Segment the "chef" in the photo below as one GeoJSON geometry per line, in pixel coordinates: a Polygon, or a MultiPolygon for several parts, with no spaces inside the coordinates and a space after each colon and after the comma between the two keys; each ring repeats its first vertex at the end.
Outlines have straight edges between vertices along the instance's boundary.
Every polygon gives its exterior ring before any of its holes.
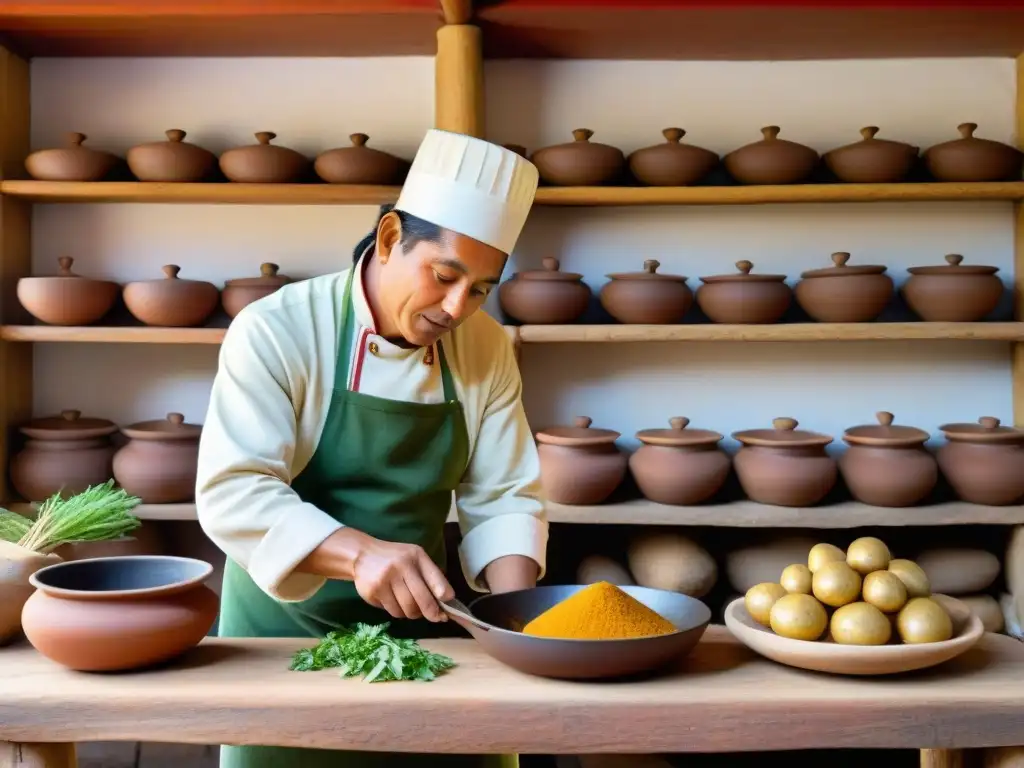
{"type": "MultiPolygon", "coordinates": [[[[232,322],[222,345],[199,449],[196,500],[199,520],[207,536],[227,554],[219,626],[221,637],[319,637],[342,624],[391,622],[392,635],[419,638],[458,632],[437,605],[454,594],[443,570],[446,559],[444,528],[454,500],[462,535],[459,553],[463,573],[472,589],[496,593],[532,587],[544,573],[548,528],[542,501],[538,457],[521,401],[521,381],[511,342],[501,325],[479,309],[498,282],[532,205],[539,177],[536,167],[512,151],[472,137],[430,129],[419,149],[395,207],[382,215],[349,269],[291,284],[246,307],[232,322]]],[[[514,757],[437,756],[255,747],[222,747],[223,768],[489,766],[517,764],[514,757]]]]}

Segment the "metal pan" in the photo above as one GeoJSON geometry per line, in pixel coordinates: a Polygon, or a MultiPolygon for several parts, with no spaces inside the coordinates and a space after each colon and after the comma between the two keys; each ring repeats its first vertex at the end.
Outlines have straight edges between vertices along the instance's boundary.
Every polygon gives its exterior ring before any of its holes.
{"type": "Polygon", "coordinates": [[[688,653],[697,645],[711,619],[711,610],[700,600],[679,593],[635,586],[620,587],[624,591],[674,624],[679,631],[666,635],[634,639],[602,640],[553,639],[522,634],[521,629],[535,617],[589,585],[558,585],[480,597],[468,608],[456,600],[441,604],[444,610],[479,642],[486,653],[502,663],[528,674],[560,679],[606,679],[651,672],[688,653]]]}

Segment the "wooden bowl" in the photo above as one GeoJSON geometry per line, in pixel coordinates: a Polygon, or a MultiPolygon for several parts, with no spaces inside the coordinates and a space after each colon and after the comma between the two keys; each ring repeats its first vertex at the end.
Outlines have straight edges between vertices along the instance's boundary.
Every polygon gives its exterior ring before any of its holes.
{"type": "Polygon", "coordinates": [[[776,635],[771,629],[756,622],[747,611],[742,597],[736,599],[727,606],[724,616],[727,627],[740,642],[761,655],[783,664],[801,669],[847,675],[879,675],[896,674],[936,666],[964,653],[975,645],[984,634],[984,628],[980,618],[961,602],[949,597],[936,595],[950,614],[955,634],[950,640],[925,644],[892,644],[881,646],[862,646],[842,645],[829,641],[805,641],[786,638],[776,635]]]}

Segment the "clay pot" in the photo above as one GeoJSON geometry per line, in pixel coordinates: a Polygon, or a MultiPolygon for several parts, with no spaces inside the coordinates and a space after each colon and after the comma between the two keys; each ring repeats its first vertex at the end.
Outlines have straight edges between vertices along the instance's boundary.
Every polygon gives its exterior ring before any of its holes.
{"type": "Polygon", "coordinates": [[[958,497],[965,502],[994,506],[1003,506],[1021,503],[1024,489],[1024,430],[1000,425],[999,419],[992,417],[981,417],[977,424],[965,423],[952,423],[939,426],[948,441],[937,450],[938,466],[958,497]]]}
{"type": "Polygon", "coordinates": [[[790,507],[814,506],[834,488],[838,475],[836,461],[828,455],[825,447],[833,441],[832,437],[814,432],[797,430],[798,421],[788,418],[773,419],[773,429],[750,430],[733,433],[732,437],[743,444],[732,461],[744,492],[751,500],[766,504],[790,507]]]}
{"type": "Polygon", "coordinates": [[[131,282],[124,287],[123,299],[130,313],[145,325],[168,327],[196,327],[204,324],[219,305],[220,291],[210,282],[178,278],[180,267],[176,265],[166,265],[162,267],[165,277],[161,279],[131,282]]]}
{"type": "Polygon", "coordinates": [[[867,322],[877,319],[892,299],[894,287],[892,279],[886,273],[886,266],[872,265],[847,266],[850,256],[849,252],[837,252],[832,254],[833,267],[804,271],[794,290],[796,302],[815,321],[840,323],[853,322],[867,322]]]}
{"type": "Polygon", "coordinates": [[[194,496],[201,425],[185,423],[181,413],[169,413],[165,419],[141,422],[122,428],[121,432],[131,440],[117,451],[113,460],[113,475],[119,485],[128,493],[138,497],[147,504],[182,503],[192,501],[194,496]]]}
{"type": "Polygon", "coordinates": [[[777,126],[768,126],[761,129],[764,139],[744,146],[726,155],[723,159],[726,169],[736,181],[746,184],[792,184],[805,182],[815,170],[819,158],[817,153],[808,146],[777,138],[781,129],[777,126]]]}
{"type": "Polygon", "coordinates": [[[582,274],[561,272],[559,261],[551,256],[542,260],[543,269],[517,273],[499,286],[498,295],[499,305],[504,313],[521,323],[534,324],[568,324],[576,321],[587,310],[592,294],[590,287],[582,281],[582,274]]]}
{"type": "Polygon", "coordinates": [[[274,132],[263,131],[255,134],[258,143],[230,149],[222,154],[219,161],[220,169],[230,181],[252,183],[286,183],[299,181],[306,173],[309,166],[309,159],[293,149],[269,143],[277,136],[274,132]]]}
{"type": "Polygon", "coordinates": [[[904,180],[911,170],[919,152],[919,148],[903,142],[875,138],[880,128],[870,125],[859,130],[863,140],[837,148],[825,153],[822,158],[825,164],[839,180],[852,183],[892,183],[904,180]]]}
{"type": "Polygon", "coordinates": [[[122,288],[117,282],[82,277],[72,272],[73,258],[66,256],[58,258],[59,270],[57,276],[39,276],[20,278],[17,283],[16,294],[20,304],[36,319],[47,324],[63,326],[81,326],[96,323],[106,315],[114,305],[122,288]]]}
{"type": "Polygon", "coordinates": [[[61,558],[55,554],[40,554],[0,539],[0,645],[6,644],[19,635],[22,627],[21,619],[23,607],[36,588],[29,583],[30,576],[40,569],[61,562],[61,558]]]}
{"type": "Polygon", "coordinates": [[[233,318],[247,305],[257,300],[273,293],[283,286],[292,282],[290,277],[278,274],[279,266],[273,263],[263,263],[260,267],[260,277],[231,279],[227,281],[220,295],[222,306],[229,317],[233,318]]]}
{"type": "Polygon", "coordinates": [[[977,265],[962,266],[963,256],[958,254],[945,255],[947,265],[908,268],[910,276],[901,289],[901,293],[909,308],[923,320],[937,322],[973,322],[982,320],[998,306],[1005,289],[1003,283],[996,275],[997,267],[977,265]]]}
{"type": "Polygon", "coordinates": [[[542,484],[547,498],[552,502],[573,505],[590,505],[603,503],[618,487],[626,474],[628,458],[614,443],[621,433],[610,430],[591,428],[592,419],[585,417],[577,417],[573,426],[552,427],[536,433],[541,470],[542,484]]]}
{"type": "Polygon", "coordinates": [[[685,186],[694,184],[709,174],[719,164],[719,156],[710,150],[681,142],[686,132],[680,128],[665,128],[662,133],[666,140],[664,143],[634,151],[627,159],[630,170],[640,183],[652,186],[685,186]]]}
{"type": "Polygon", "coordinates": [[[876,415],[879,425],[861,425],[846,430],[842,439],[850,446],[838,461],[839,469],[852,496],[862,503],[883,507],[908,507],[916,505],[931,493],[939,479],[936,460],[923,444],[931,437],[927,432],[913,427],[893,425],[894,414],[880,411],[876,415]]]}
{"type": "Polygon", "coordinates": [[[731,465],[730,457],[717,446],[724,436],[711,430],[687,429],[689,418],[675,417],[669,420],[671,429],[641,430],[635,437],[644,444],[629,457],[629,468],[643,495],[650,500],[667,505],[697,505],[707,500],[718,492],[727,478],[731,465]]]}
{"type": "Polygon", "coordinates": [[[140,181],[186,183],[186,182],[200,182],[210,175],[216,166],[217,158],[213,153],[192,143],[184,142],[186,132],[180,129],[170,129],[165,132],[168,141],[146,143],[130,148],[125,157],[130,170],[140,181]]]}
{"type": "Polygon", "coordinates": [[[577,129],[573,131],[574,141],[538,149],[530,159],[537,167],[542,180],[555,186],[596,186],[606,184],[617,178],[624,170],[626,162],[622,151],[612,146],[588,141],[595,133],[588,129],[577,129]]]}
{"type": "Polygon", "coordinates": [[[23,449],[12,458],[10,466],[11,482],[18,494],[27,501],[40,502],[59,492],[65,498],[84,491],[87,487],[107,482],[112,476],[112,462],[115,449],[110,437],[119,430],[117,425],[105,419],[83,418],[78,410],[65,410],[58,416],[35,419],[20,427],[19,431],[29,438],[23,449]]]}
{"type": "Polygon", "coordinates": [[[101,558],[56,564],[37,570],[29,580],[38,589],[25,604],[21,620],[26,637],[36,650],[56,663],[78,671],[119,671],[139,669],[174,659],[199,644],[211,630],[219,609],[219,597],[203,583],[213,573],[213,566],[199,559],[163,556],[101,558]]]}
{"type": "Polygon", "coordinates": [[[938,181],[959,182],[1006,181],[1020,181],[1024,162],[1024,153],[1014,147],[994,140],[977,138],[973,135],[978,126],[974,123],[963,123],[957,126],[962,138],[935,145],[924,152],[924,160],[929,171],[938,181]]]}
{"type": "Polygon", "coordinates": [[[315,173],[325,182],[337,184],[394,185],[400,183],[408,168],[407,162],[391,154],[367,147],[368,135],[361,133],[350,134],[351,147],[344,147],[327,150],[316,157],[314,164],[315,173]]]}
{"type": "Polygon", "coordinates": [[[687,278],[683,276],[660,274],[656,272],[661,262],[652,259],[644,261],[642,272],[608,274],[610,281],[603,286],[600,293],[600,303],[618,322],[630,324],[667,324],[680,322],[692,304],[693,295],[686,283],[687,278]]]}
{"type": "Polygon", "coordinates": [[[771,324],[779,321],[788,309],[792,301],[792,291],[785,281],[785,275],[751,274],[753,263],[743,260],[735,263],[738,273],[699,278],[703,284],[697,288],[695,297],[698,305],[705,315],[715,323],[736,324],[771,324]]]}
{"type": "Polygon", "coordinates": [[[28,155],[25,161],[25,168],[34,179],[53,181],[98,181],[104,179],[119,162],[119,158],[111,153],[82,146],[87,137],[85,134],[75,132],[66,134],[66,147],[39,150],[28,155]]]}

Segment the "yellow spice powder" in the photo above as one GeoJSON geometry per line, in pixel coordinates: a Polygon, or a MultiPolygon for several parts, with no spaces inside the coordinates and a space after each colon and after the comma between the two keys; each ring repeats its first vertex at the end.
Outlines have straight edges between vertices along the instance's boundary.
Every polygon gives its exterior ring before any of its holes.
{"type": "Polygon", "coordinates": [[[524,634],[543,637],[565,639],[625,639],[668,634],[677,631],[673,624],[613,584],[606,582],[598,582],[588,586],[539,615],[523,628],[524,634]]]}

